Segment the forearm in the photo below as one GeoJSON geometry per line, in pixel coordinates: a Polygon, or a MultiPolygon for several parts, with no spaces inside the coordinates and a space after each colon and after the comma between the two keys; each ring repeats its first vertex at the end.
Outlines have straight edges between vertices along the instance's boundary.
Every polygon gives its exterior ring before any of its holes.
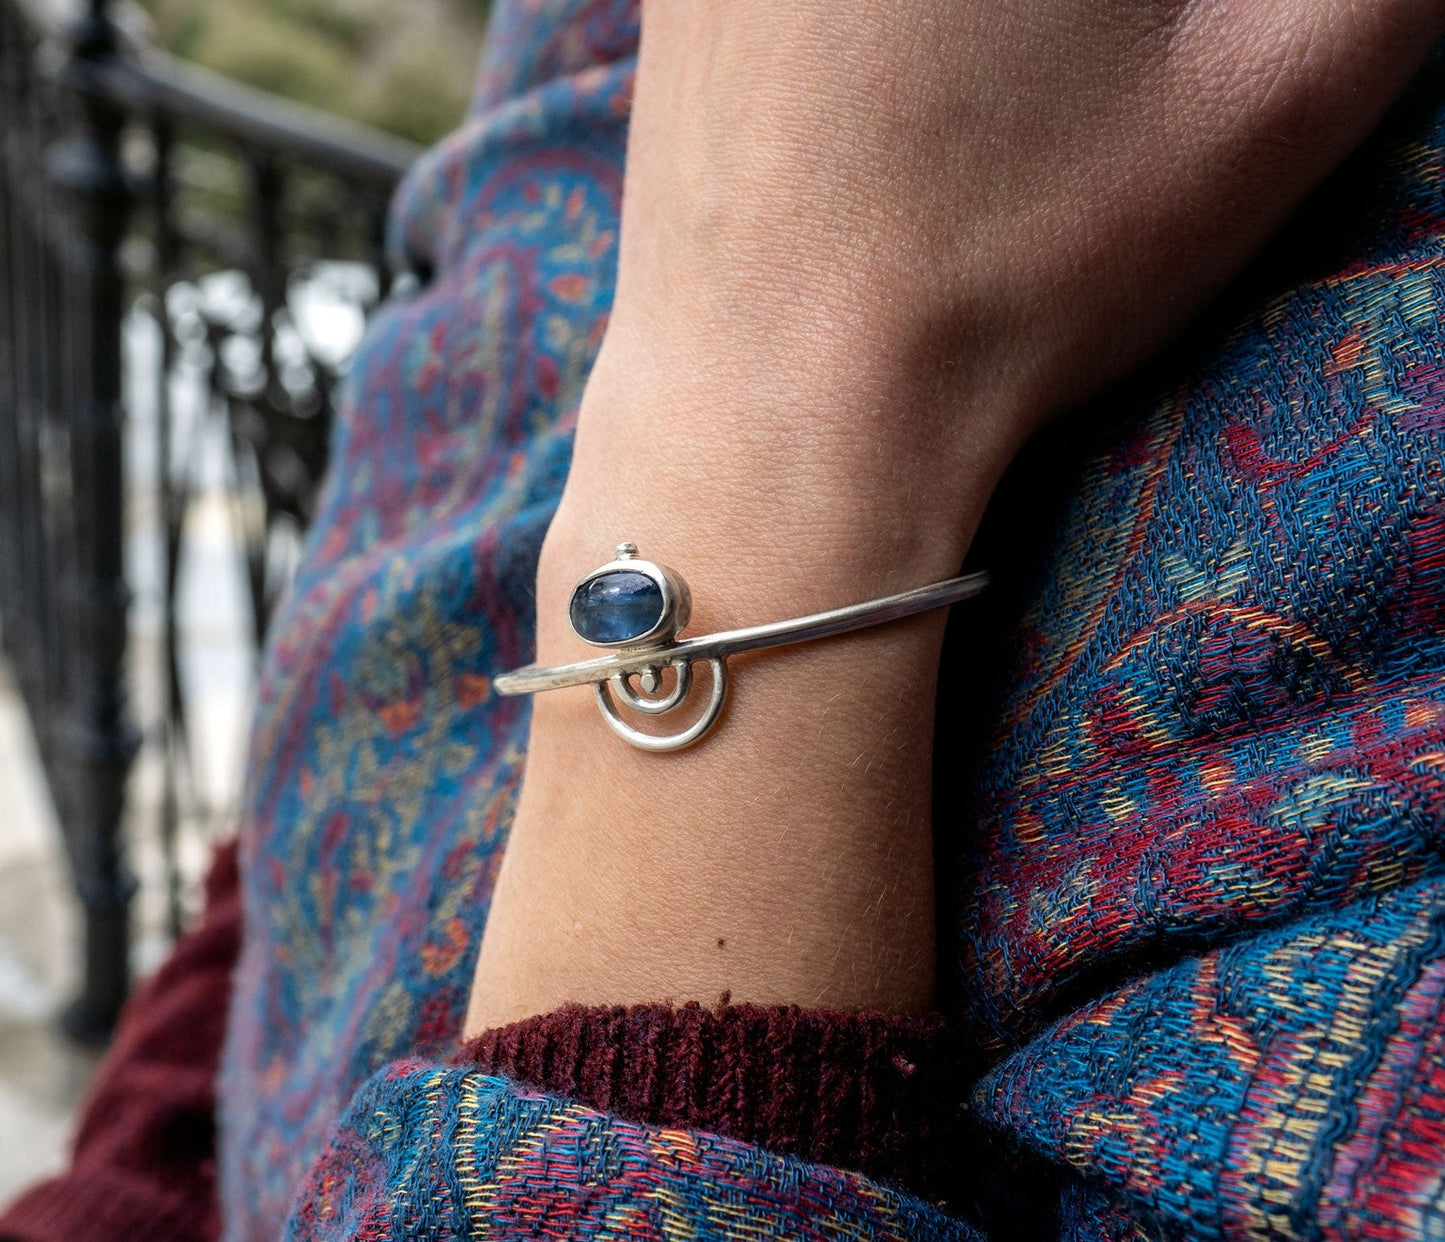
{"type": "MultiPolygon", "coordinates": [[[[735,660],[729,705],[722,726],[698,748],[661,757],[624,746],[603,727],[587,689],[537,697],[524,789],[492,911],[476,989],[472,1029],[546,1010],[563,1002],[713,1001],[726,990],[738,1001],[908,1010],[928,1006],[933,986],[933,906],[930,817],[933,692],[943,617],[937,614],[835,640],[735,660]]],[[[909,511],[914,462],[901,452],[893,462],[800,441],[785,416],[790,406],[735,413],[740,390],[704,392],[680,378],[670,388],[676,411],[642,403],[647,425],[602,416],[596,380],[584,405],[572,483],[547,542],[538,587],[538,659],[550,663],[585,658],[591,653],[566,629],[566,605],[573,583],[624,538],[687,574],[695,598],[691,632],[702,633],[801,614],[933,581],[954,573],[1004,454],[980,439],[976,463],[950,498],[954,521],[936,527],[909,511]],[[736,430],[751,417],[757,443],[736,430]]]]}
{"type": "MultiPolygon", "coordinates": [[[[930,817],[933,694],[943,616],[936,614],[844,638],[737,660],[724,724],[695,750],[660,756],[633,751],[602,727],[589,690],[558,692],[536,698],[525,786],[492,910],[475,995],[472,1030],[562,1004],[713,1000],[726,990],[738,1001],[908,1010],[926,1007],[932,998],[934,933],[930,817]]],[[[897,403],[917,404],[903,359],[842,340],[866,321],[839,324],[838,339],[772,358],[677,315],[632,345],[614,326],[583,403],[569,487],[546,543],[538,579],[538,660],[551,664],[594,655],[566,628],[567,600],[574,583],[624,539],[687,575],[695,599],[689,633],[704,633],[826,609],[937,580],[954,573],[1010,445],[983,433],[956,447],[956,464],[942,469],[940,447],[888,434],[900,421],[897,403]]]]}

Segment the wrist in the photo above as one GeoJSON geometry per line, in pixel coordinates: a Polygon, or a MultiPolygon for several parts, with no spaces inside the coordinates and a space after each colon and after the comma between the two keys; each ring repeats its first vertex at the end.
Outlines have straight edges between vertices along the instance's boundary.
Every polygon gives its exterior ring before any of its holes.
{"type": "MultiPolygon", "coordinates": [[[[630,749],[606,730],[585,687],[546,693],[535,698],[525,781],[479,964],[469,1029],[476,1030],[576,1001],[595,1003],[714,1001],[725,990],[737,1001],[913,1011],[929,1007],[933,985],[930,773],[934,684],[944,616],[939,612],[844,637],[736,659],[727,715],[704,745],[663,757],[630,749]]],[[[755,454],[718,454],[728,437],[708,435],[697,453],[670,451],[676,436],[649,439],[679,408],[638,399],[607,420],[591,389],[566,500],[548,535],[538,581],[538,659],[553,664],[597,655],[570,632],[566,608],[573,584],[626,538],[687,576],[694,594],[691,634],[790,616],[951,575],[962,552],[924,540],[904,568],[870,553],[844,488],[817,481],[768,488],[755,454]],[[731,468],[733,488],[712,502],[719,475],[731,468]]],[[[717,409],[701,401],[688,412],[709,420],[717,409]]]]}
{"type": "MultiPolygon", "coordinates": [[[[933,986],[930,772],[934,686],[944,615],[940,612],[822,642],[737,659],[725,720],[703,746],[663,757],[632,750],[607,732],[585,687],[540,694],[534,702],[526,776],[479,963],[469,1030],[553,1009],[559,1003],[713,1002],[725,990],[737,1001],[913,1011],[929,1007],[933,986]]],[[[696,453],[653,450],[680,442],[661,430],[682,406],[643,400],[612,410],[590,389],[568,494],[548,535],[538,581],[538,659],[547,664],[596,656],[569,629],[566,606],[574,583],[626,538],[686,575],[694,592],[690,634],[786,617],[949,576],[963,554],[956,530],[939,540],[918,533],[933,526],[905,516],[885,538],[867,536],[852,495],[893,496],[864,470],[840,487],[831,469],[798,481],[791,454],[817,455],[812,443],[738,454],[736,439],[709,432],[696,453]],[[786,473],[769,487],[760,459],[786,473]]],[[[687,409],[694,431],[717,416],[717,407],[701,400],[687,409]]]]}

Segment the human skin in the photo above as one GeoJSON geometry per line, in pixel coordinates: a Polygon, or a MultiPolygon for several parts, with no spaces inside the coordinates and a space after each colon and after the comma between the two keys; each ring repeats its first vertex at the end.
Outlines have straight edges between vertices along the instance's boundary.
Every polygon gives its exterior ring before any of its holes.
{"type": "MultiPolygon", "coordinates": [[[[539,562],[537,660],[552,665],[595,655],[566,624],[571,587],[625,538],[690,580],[696,633],[803,614],[946,578],[956,572],[999,474],[1035,427],[1126,373],[1180,329],[1366,134],[1445,28],[1443,0],[644,0],[613,316],[580,410],[572,472],[539,562]]],[[[567,1003],[741,1002],[918,1011],[933,1003],[934,923],[930,809],[932,706],[944,617],[934,614],[855,635],[734,660],[730,706],[716,732],[691,751],[657,755],[630,749],[602,725],[588,687],[537,696],[524,782],[479,957],[467,1026],[470,1034],[567,1003]]]]}

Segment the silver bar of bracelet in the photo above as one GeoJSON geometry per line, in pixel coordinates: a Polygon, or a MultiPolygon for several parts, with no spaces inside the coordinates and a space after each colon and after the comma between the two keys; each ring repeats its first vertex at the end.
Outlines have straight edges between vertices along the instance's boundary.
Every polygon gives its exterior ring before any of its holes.
{"type": "Polygon", "coordinates": [[[493,686],[500,695],[515,696],[586,684],[593,685],[605,720],[624,740],[641,749],[660,752],[681,749],[702,739],[716,723],[727,693],[727,657],[835,636],[889,623],[965,600],[980,593],[990,581],[986,573],[975,573],[888,596],[796,618],[676,640],[690,613],[691,594],[683,577],[667,567],[638,557],[633,544],[623,543],[613,560],[586,575],[573,590],[568,612],[574,631],[589,644],[617,648],[613,655],[555,667],[528,666],[495,676],[493,686]],[[704,712],[680,732],[662,735],[644,732],[622,719],[612,695],[643,716],[661,716],[680,708],[690,695],[692,665],[705,661],[711,669],[712,685],[704,712]],[[659,696],[663,670],[672,667],[676,680],[673,689],[659,696]],[[641,692],[632,686],[634,676],[641,681],[641,692]]]}

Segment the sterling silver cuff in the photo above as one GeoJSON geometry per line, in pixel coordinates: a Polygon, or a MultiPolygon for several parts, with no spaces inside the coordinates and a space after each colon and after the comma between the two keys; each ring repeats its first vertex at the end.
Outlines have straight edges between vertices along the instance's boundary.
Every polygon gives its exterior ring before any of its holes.
{"type": "Polygon", "coordinates": [[[500,695],[514,696],[591,683],[606,723],[630,745],[654,752],[679,750],[700,741],[717,722],[727,695],[729,656],[825,638],[894,621],[973,597],[987,586],[988,574],[975,573],[897,594],[799,618],[677,640],[676,636],[689,620],[692,596],[684,579],[671,568],[640,558],[634,544],[622,543],[613,560],[588,573],[572,591],[568,617],[577,636],[594,646],[614,648],[614,653],[593,660],[547,668],[530,665],[495,677],[494,687],[500,695]],[[710,671],[710,690],[700,715],[677,733],[655,734],[640,730],[622,718],[617,701],[644,717],[661,717],[681,708],[691,695],[693,664],[705,661],[710,671]],[[664,671],[673,669],[673,687],[664,691],[664,671]]]}

